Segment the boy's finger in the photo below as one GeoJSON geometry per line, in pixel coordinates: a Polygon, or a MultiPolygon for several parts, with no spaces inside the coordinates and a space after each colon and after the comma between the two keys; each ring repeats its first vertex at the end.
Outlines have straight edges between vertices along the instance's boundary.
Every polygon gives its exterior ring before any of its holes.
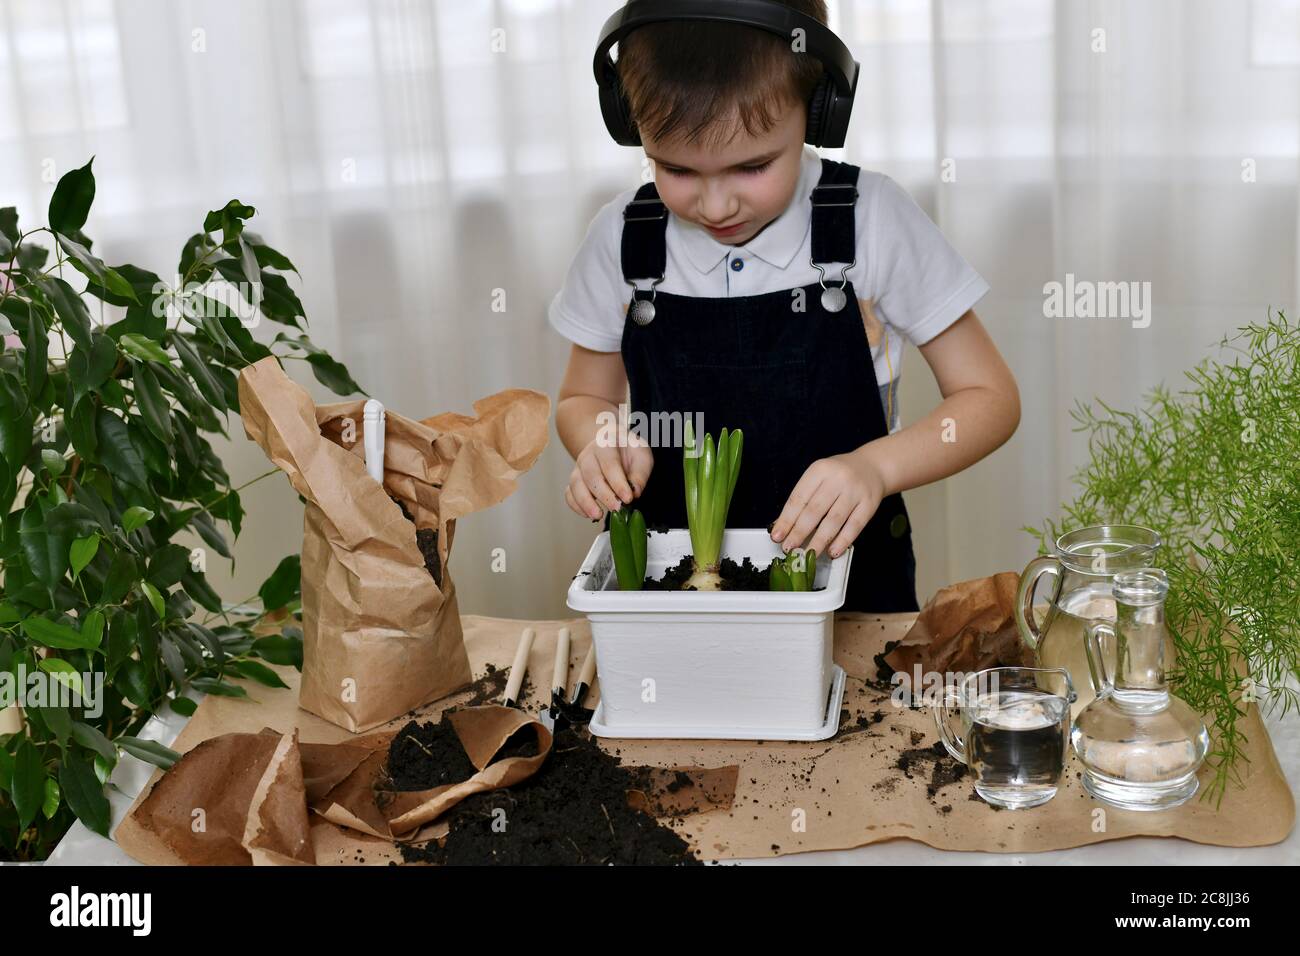
{"type": "Polygon", "coordinates": [[[851,503],[840,497],[835,502],[820,523],[813,538],[808,547],[820,555],[826,553],[828,547],[841,531],[853,510],[851,503]]]}
{"type": "Polygon", "coordinates": [[[574,512],[590,519],[590,515],[584,512],[584,511],[574,498],[572,488],[566,485],[564,496],[566,503],[574,512]]]}
{"type": "Polygon", "coordinates": [[[634,494],[638,496],[644,491],[647,482],[653,468],[654,460],[648,448],[642,451],[633,451],[630,456],[628,475],[628,480],[633,489],[634,494]]]}
{"type": "Polygon", "coordinates": [[[831,544],[829,552],[832,558],[839,558],[856,539],[868,522],[874,512],[866,501],[862,501],[854,510],[836,538],[831,544]]]}
{"type": "Polygon", "coordinates": [[[786,539],[805,507],[811,500],[820,483],[820,479],[809,468],[804,473],[789,496],[779,516],[773,524],[770,536],[773,541],[784,544],[786,539]]]}
{"type": "Polygon", "coordinates": [[[571,483],[569,487],[569,493],[579,508],[581,513],[590,520],[598,520],[601,515],[601,509],[598,503],[591,494],[585,483],[585,479],[579,478],[571,483]]]}
{"type": "Polygon", "coordinates": [[[799,546],[808,540],[814,531],[827,515],[835,501],[834,494],[823,484],[803,508],[793,524],[784,544],[789,544],[793,547],[799,546]]]}
{"type": "Polygon", "coordinates": [[[618,504],[611,509],[616,510],[624,504],[630,502],[635,495],[627,480],[620,455],[616,450],[613,455],[601,455],[597,457],[601,472],[608,486],[618,498],[618,504]]]}
{"type": "Polygon", "coordinates": [[[582,477],[589,493],[600,506],[612,511],[616,511],[621,507],[621,503],[605,479],[598,459],[589,456],[582,465],[582,477]]]}

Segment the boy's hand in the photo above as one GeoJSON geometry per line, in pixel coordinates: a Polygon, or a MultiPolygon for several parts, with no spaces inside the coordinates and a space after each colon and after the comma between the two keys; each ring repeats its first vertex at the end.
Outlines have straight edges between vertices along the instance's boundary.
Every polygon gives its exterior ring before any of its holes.
{"type": "Polygon", "coordinates": [[[791,493],[780,515],[774,523],[770,537],[788,551],[806,541],[806,547],[821,555],[829,552],[832,558],[839,557],[855,539],[875,513],[885,493],[885,481],[878,467],[866,456],[854,452],[817,460],[808,467],[791,493]]]}
{"type": "Polygon", "coordinates": [[[605,510],[616,511],[625,503],[629,503],[643,491],[653,466],[653,455],[647,443],[633,431],[626,435],[626,444],[619,446],[602,445],[599,438],[591,440],[577,456],[565,494],[565,500],[575,512],[594,521],[601,518],[605,510]]]}

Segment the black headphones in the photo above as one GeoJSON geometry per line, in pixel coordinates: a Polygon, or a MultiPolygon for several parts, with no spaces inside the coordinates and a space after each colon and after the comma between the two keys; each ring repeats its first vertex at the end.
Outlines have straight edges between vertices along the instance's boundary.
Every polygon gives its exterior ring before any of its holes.
{"type": "Polygon", "coordinates": [[[817,20],[773,0],[631,0],[605,22],[593,60],[603,118],[610,135],[621,145],[632,146],[641,145],[640,133],[636,127],[609,50],[632,31],[650,23],[677,20],[704,20],[752,26],[793,41],[801,30],[804,50],[822,62],[824,71],[807,104],[806,143],[835,149],[844,145],[860,66],[838,36],[817,20]]]}

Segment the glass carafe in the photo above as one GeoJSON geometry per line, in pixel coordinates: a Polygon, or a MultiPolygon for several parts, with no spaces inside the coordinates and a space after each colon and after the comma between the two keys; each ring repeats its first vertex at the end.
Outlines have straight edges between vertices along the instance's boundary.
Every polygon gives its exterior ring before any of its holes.
{"type": "Polygon", "coordinates": [[[1202,720],[1186,703],[1169,693],[1165,678],[1165,649],[1168,637],[1163,609],[1169,585],[1164,571],[1151,568],[1117,574],[1112,587],[1117,609],[1116,624],[1095,623],[1090,627],[1086,645],[1093,681],[1099,689],[1097,697],[1077,716],[1070,739],[1084,769],[1083,786],[1099,800],[1129,810],[1155,810],[1178,806],[1198,791],[1197,773],[1209,748],[1208,734],[1202,720]],[[1114,669],[1102,658],[1101,638],[1110,637],[1117,649],[1114,669]]]}
{"type": "MultiPolygon", "coordinates": [[[[1125,525],[1105,525],[1071,531],[1058,537],[1053,552],[1030,561],[1021,575],[1014,611],[1021,639],[1034,653],[1038,667],[1063,668],[1067,671],[1078,695],[1071,712],[1074,717],[1095,697],[1097,689],[1091,684],[1085,642],[1089,627],[1096,623],[1114,623],[1117,614],[1111,585],[1116,574],[1151,566],[1161,542],[1158,533],[1144,527],[1125,525]],[[1046,608],[1040,624],[1035,617],[1034,604],[1042,577],[1052,577],[1046,608]]],[[[1102,639],[1102,652],[1112,671],[1115,659],[1113,641],[1102,639]]]]}

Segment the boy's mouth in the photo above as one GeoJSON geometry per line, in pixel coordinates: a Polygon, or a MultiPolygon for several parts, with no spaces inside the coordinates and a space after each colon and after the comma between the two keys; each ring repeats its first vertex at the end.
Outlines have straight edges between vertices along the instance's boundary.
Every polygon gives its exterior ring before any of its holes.
{"type": "Polygon", "coordinates": [[[723,228],[717,228],[710,226],[706,226],[711,235],[717,238],[724,238],[733,236],[739,233],[748,223],[742,222],[723,228]]]}

